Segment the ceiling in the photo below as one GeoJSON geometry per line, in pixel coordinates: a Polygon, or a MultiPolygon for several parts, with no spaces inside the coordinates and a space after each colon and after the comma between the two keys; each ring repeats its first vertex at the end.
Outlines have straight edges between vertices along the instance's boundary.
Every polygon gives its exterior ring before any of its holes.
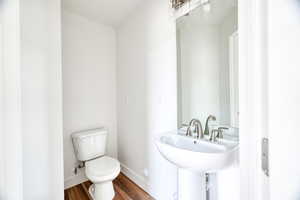
{"type": "Polygon", "coordinates": [[[135,9],[142,0],[63,0],[62,3],[64,9],[71,11],[87,18],[96,22],[114,26],[117,27],[122,21],[125,18],[135,9]]]}

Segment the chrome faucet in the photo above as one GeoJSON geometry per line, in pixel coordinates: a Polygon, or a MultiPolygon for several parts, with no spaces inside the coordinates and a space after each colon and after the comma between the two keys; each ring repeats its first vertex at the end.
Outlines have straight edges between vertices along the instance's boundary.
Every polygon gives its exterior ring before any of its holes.
{"type": "Polygon", "coordinates": [[[192,136],[192,133],[191,128],[193,124],[194,120],[195,120],[197,119],[192,119],[189,123],[187,127],[188,127],[186,132],[186,136],[192,136]]]}
{"type": "Polygon", "coordinates": [[[192,127],[194,126],[195,127],[194,131],[197,135],[196,136],[197,139],[205,137],[204,136],[204,134],[201,122],[197,119],[192,119],[189,124],[186,134],[186,136],[192,136],[191,126],[192,127]]]}
{"type": "Polygon", "coordinates": [[[212,115],[209,115],[206,121],[204,133],[204,135],[209,135],[210,134],[209,125],[209,121],[216,121],[216,117],[212,115]]]}

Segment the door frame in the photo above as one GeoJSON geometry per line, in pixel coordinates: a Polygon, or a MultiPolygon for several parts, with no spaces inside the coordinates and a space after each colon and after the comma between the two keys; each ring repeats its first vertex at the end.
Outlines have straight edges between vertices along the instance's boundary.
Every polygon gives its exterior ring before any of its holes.
{"type": "Polygon", "coordinates": [[[0,154],[2,163],[0,163],[0,169],[2,174],[0,184],[0,199],[6,199],[23,200],[23,171],[22,164],[23,166],[22,153],[22,126],[21,115],[22,111],[21,102],[21,78],[20,73],[21,69],[20,64],[20,29],[19,0],[3,0],[0,5],[1,29],[1,55],[2,57],[0,67],[0,99],[1,122],[0,125],[0,143],[1,147],[0,154]]]}
{"type": "Polygon", "coordinates": [[[239,57],[239,78],[240,124],[240,189],[240,199],[247,200],[269,200],[269,178],[265,175],[261,169],[261,142],[263,137],[268,137],[268,106],[267,102],[268,98],[268,46],[267,42],[268,26],[268,20],[267,16],[268,10],[268,1],[254,0],[249,1],[245,0],[239,0],[239,57]]]}

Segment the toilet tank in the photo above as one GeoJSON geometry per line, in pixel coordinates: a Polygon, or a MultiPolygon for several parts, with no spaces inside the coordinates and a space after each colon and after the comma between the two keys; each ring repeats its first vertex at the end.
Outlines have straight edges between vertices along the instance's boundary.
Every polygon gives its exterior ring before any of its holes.
{"type": "Polygon", "coordinates": [[[97,157],[102,156],[105,154],[106,146],[106,140],[108,132],[105,128],[97,128],[99,129],[94,129],[88,130],[72,133],[72,140],[76,157],[80,161],[85,161],[93,159],[97,157]]]}

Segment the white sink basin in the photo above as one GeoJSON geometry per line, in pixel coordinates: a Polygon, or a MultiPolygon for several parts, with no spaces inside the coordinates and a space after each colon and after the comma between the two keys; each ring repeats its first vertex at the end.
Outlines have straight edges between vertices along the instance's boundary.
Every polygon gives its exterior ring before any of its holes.
{"type": "Polygon", "coordinates": [[[156,145],[159,151],[165,159],[176,165],[180,168],[186,169],[198,172],[204,172],[208,173],[217,171],[228,167],[235,163],[238,159],[238,142],[233,142],[221,140],[221,141],[214,143],[204,139],[199,140],[194,138],[181,135],[178,135],[176,132],[165,134],[156,139],[156,145]]]}

